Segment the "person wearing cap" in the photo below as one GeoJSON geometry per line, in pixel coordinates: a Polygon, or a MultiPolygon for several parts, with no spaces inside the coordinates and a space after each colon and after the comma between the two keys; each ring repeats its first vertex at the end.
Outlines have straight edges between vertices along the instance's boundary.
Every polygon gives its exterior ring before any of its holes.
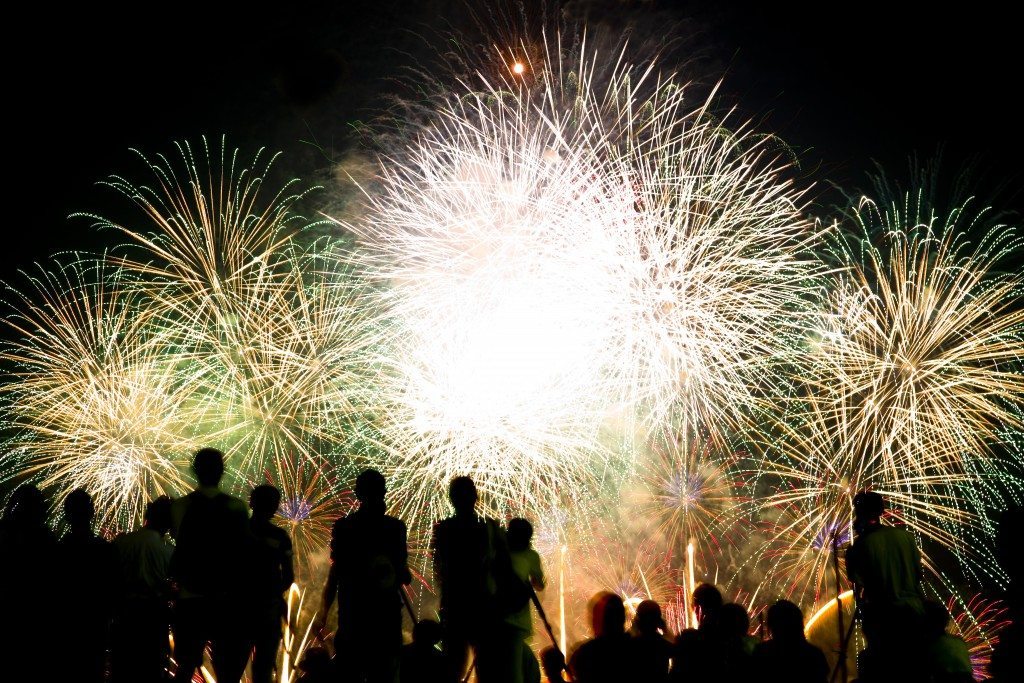
{"type": "Polygon", "coordinates": [[[882,524],[885,502],[881,495],[872,491],[862,491],[854,497],[854,530],[857,537],[845,556],[847,576],[854,586],[868,648],[862,673],[864,680],[890,680],[890,676],[897,676],[894,680],[909,680],[910,672],[900,673],[909,660],[908,649],[917,653],[924,612],[924,597],[921,585],[921,557],[914,536],[902,528],[882,524]]]}

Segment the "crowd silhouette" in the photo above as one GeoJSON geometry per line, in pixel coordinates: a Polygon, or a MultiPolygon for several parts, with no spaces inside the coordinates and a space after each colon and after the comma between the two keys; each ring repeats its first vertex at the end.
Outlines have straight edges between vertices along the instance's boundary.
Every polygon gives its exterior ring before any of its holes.
{"type": "MultiPolygon", "coordinates": [[[[751,635],[749,614],[741,604],[726,603],[716,586],[701,583],[691,594],[697,627],[671,635],[658,603],[648,599],[636,606],[630,625],[623,597],[610,592],[597,593],[588,605],[592,637],[562,653],[545,619],[551,644],[534,657],[532,603],[541,611],[536,592],[546,587],[541,558],[531,546],[533,530],[529,520],[514,518],[505,525],[477,513],[478,494],[471,477],[455,477],[448,488],[454,515],[435,523],[431,546],[440,607],[437,619],[416,619],[404,589],[411,583],[405,523],[387,514],[385,477],[368,469],[356,479],[357,509],[335,521],[331,534],[330,566],[313,632],[325,633],[328,614],[336,608],[338,625],[332,642],[310,646],[298,664],[299,680],[308,683],[458,683],[474,677],[481,683],[623,683],[736,683],[759,680],[771,683],[824,683],[839,680],[840,670],[831,670],[822,651],[806,640],[802,610],[792,602],[780,599],[767,609],[758,638],[751,635]],[[413,622],[411,643],[403,644],[403,606],[413,622]]],[[[225,463],[219,450],[202,449],[194,457],[195,490],[179,499],[157,498],[146,505],[143,526],[107,542],[93,531],[94,506],[88,491],[74,490],[62,501],[66,531],[59,540],[47,522],[48,503],[32,484],[18,487],[7,500],[0,525],[0,574],[7,625],[2,662],[12,680],[141,683],[195,680],[206,651],[219,683],[238,682],[249,665],[253,683],[273,681],[286,607],[284,595],[294,580],[290,535],[271,522],[281,502],[280,491],[267,484],[254,487],[247,504],[219,489],[225,463]]],[[[962,683],[974,680],[967,644],[947,631],[949,616],[943,605],[925,599],[921,586],[921,557],[911,534],[883,523],[884,501],[878,493],[862,492],[854,498],[856,538],[846,555],[847,574],[857,595],[857,615],[867,642],[854,674],[864,683],[962,683]]],[[[1003,563],[1011,579],[1008,597],[1012,620],[991,660],[992,682],[1018,681],[1021,674],[1021,565],[1016,552],[1005,552],[1021,522],[1021,509],[1008,510],[999,530],[1003,563]]]]}

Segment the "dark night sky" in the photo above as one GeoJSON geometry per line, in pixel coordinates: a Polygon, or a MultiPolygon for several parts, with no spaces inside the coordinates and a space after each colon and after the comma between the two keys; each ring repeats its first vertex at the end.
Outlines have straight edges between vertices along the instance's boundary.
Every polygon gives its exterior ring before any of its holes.
{"type": "MultiPolygon", "coordinates": [[[[173,140],[226,133],[230,143],[250,149],[263,145],[285,151],[288,170],[302,176],[327,167],[329,154],[343,146],[348,128],[400,59],[395,50],[413,50],[418,43],[406,30],[438,25],[438,17],[464,24],[460,1],[341,0],[337,2],[297,3],[270,11],[212,9],[194,2],[139,4],[117,11],[90,4],[59,12],[47,3],[23,5],[27,18],[8,27],[5,45],[8,191],[4,193],[10,244],[1,258],[0,278],[60,250],[99,248],[107,237],[94,234],[87,221],[66,219],[73,210],[103,211],[111,195],[92,184],[111,172],[145,178],[127,148],[169,152],[173,140]],[[327,149],[327,156],[301,141],[313,138],[327,149]]],[[[724,69],[727,95],[766,132],[775,132],[801,153],[804,170],[824,187],[831,180],[846,186],[861,181],[875,159],[893,171],[901,171],[910,152],[930,155],[943,143],[950,168],[976,155],[991,178],[1006,182],[1012,194],[1022,184],[1016,165],[1024,149],[1015,98],[1021,81],[1017,23],[993,2],[970,2],[955,11],[934,11],[935,3],[893,10],[907,3],[869,1],[856,3],[761,3],[633,2],[628,12],[635,16],[654,12],[679,19],[714,64],[724,69]]],[[[589,2],[595,17],[612,25],[627,12],[614,0],[589,2]]],[[[1006,198],[1011,208],[1022,208],[1020,192],[1006,198]]]]}

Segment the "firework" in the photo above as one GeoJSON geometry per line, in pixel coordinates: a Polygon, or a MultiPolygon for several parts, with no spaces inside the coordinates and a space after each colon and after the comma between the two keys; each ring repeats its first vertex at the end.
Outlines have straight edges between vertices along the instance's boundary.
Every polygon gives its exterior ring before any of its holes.
{"type": "Polygon", "coordinates": [[[368,452],[373,442],[364,398],[375,372],[371,362],[382,326],[364,306],[364,283],[330,243],[316,242],[303,249],[296,239],[309,224],[299,224],[290,207],[302,196],[283,190],[265,201],[258,193],[263,180],[223,147],[217,162],[204,142],[204,156],[181,144],[181,169],[165,158],[149,166],[157,182],[152,189],[115,178],[109,182],[144,210],[145,223],[130,227],[98,219],[99,226],[113,227],[131,240],[124,248],[91,261],[83,258],[60,271],[31,279],[28,293],[11,292],[13,342],[3,352],[12,369],[5,387],[4,421],[13,433],[7,444],[21,471],[36,474],[43,485],[65,492],[79,485],[92,492],[115,532],[137,521],[143,505],[151,496],[184,492],[188,460],[200,444],[219,447],[228,457],[230,479],[238,485],[260,478],[256,474],[284,462],[308,461],[311,468],[331,458],[343,464],[368,452]]]}
{"type": "Polygon", "coordinates": [[[592,489],[605,467],[616,465],[605,435],[642,433],[678,404],[693,423],[717,430],[740,419],[746,408],[759,402],[774,370],[791,348],[788,339],[798,327],[802,281],[817,268],[802,252],[817,234],[799,214],[799,197],[750,135],[726,131],[684,102],[683,88],[670,78],[658,79],[653,66],[641,70],[619,61],[603,86],[593,81],[600,55],[590,54],[569,72],[552,52],[529,68],[539,86],[524,92],[487,80],[452,97],[404,156],[382,165],[380,193],[370,196],[366,218],[348,226],[367,248],[367,268],[389,284],[385,304],[398,327],[382,391],[388,402],[387,440],[395,445],[395,474],[408,485],[409,510],[440,509],[435,483],[468,472],[502,505],[514,509],[540,510],[592,489]],[[563,97],[570,80],[574,97],[563,97]]]}
{"type": "Polygon", "coordinates": [[[16,312],[6,320],[18,339],[6,345],[1,356],[10,364],[10,374],[2,386],[6,425],[14,434],[5,445],[19,460],[22,473],[35,474],[42,486],[55,488],[58,500],[75,488],[84,487],[94,496],[101,526],[112,530],[128,528],[139,518],[151,495],[177,495],[188,489],[183,474],[195,444],[189,421],[188,398],[176,365],[162,353],[166,339],[140,324],[139,298],[117,290],[118,274],[90,264],[75,263],[31,279],[28,293],[9,291],[16,312]]]}
{"type": "Polygon", "coordinates": [[[143,254],[118,259],[119,268],[134,274],[150,298],[148,312],[155,324],[177,336],[176,350],[195,378],[190,390],[196,402],[195,420],[210,441],[219,444],[241,471],[261,471],[267,462],[299,452],[310,458],[333,451],[341,442],[368,383],[357,368],[367,368],[365,351],[375,343],[362,302],[360,282],[328,243],[317,243],[301,249],[296,239],[312,227],[292,210],[305,193],[292,191],[292,182],[268,198],[259,193],[272,159],[261,169],[259,153],[248,168],[222,145],[218,163],[204,142],[203,154],[196,154],[189,145],[178,145],[182,162],[146,162],[157,182],[154,187],[137,186],[119,177],[108,182],[143,210],[149,230],[100,220],[99,225],[121,230],[143,254]]]}
{"type": "Polygon", "coordinates": [[[988,668],[992,652],[998,641],[1000,632],[1010,624],[1008,609],[1001,601],[988,599],[975,595],[965,602],[956,596],[950,597],[946,604],[951,620],[947,630],[952,634],[961,637],[968,644],[975,680],[983,681],[989,678],[988,668]]]}

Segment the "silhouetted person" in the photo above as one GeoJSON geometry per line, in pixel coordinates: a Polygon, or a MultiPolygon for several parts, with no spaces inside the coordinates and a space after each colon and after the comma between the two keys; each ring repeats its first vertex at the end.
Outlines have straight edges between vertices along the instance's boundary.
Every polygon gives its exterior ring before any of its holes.
{"type": "MultiPolygon", "coordinates": [[[[543,590],[546,585],[540,556],[531,546],[533,527],[527,519],[515,518],[508,522],[507,531],[507,543],[511,564],[517,580],[537,590],[543,590]]],[[[512,671],[513,677],[526,683],[540,683],[540,671],[538,663],[529,644],[534,631],[531,610],[531,604],[528,600],[522,607],[506,617],[506,621],[513,629],[511,634],[512,644],[515,649],[511,656],[521,662],[519,671],[512,671]]]]}
{"type": "Polygon", "coordinates": [[[766,621],[772,638],[756,646],[753,659],[757,679],[769,683],[826,683],[829,675],[829,666],[822,651],[807,641],[805,636],[803,614],[798,606],[786,600],[779,600],[768,609],[766,621]]]}
{"type": "Polygon", "coordinates": [[[252,568],[247,565],[251,543],[247,506],[244,502],[221,491],[218,486],[225,470],[221,451],[207,448],[197,452],[192,465],[198,484],[197,490],[172,502],[172,532],[177,540],[172,560],[172,575],[178,590],[174,608],[174,655],[178,665],[175,681],[185,683],[191,680],[194,671],[201,663],[205,644],[210,642],[212,663],[219,683],[235,683],[240,679],[249,655],[248,633],[245,627],[247,577],[252,568]]]}
{"type": "Polygon", "coordinates": [[[449,486],[449,499],[455,511],[454,516],[439,521],[434,526],[432,542],[434,574],[440,589],[440,611],[445,656],[448,664],[447,679],[450,683],[461,680],[467,666],[469,647],[474,648],[477,673],[485,683],[501,658],[488,653],[503,615],[497,613],[495,603],[497,584],[492,570],[496,560],[498,544],[505,542],[500,527],[494,520],[478,516],[474,510],[478,499],[475,485],[469,477],[461,476],[453,479],[449,486]]]}
{"type": "Polygon", "coordinates": [[[45,634],[52,632],[55,614],[63,615],[54,589],[56,585],[57,545],[56,538],[46,523],[46,501],[38,488],[30,484],[23,484],[13,491],[7,501],[0,525],[0,606],[8,622],[17,625],[8,636],[0,639],[0,658],[5,674],[12,680],[31,680],[38,676],[40,662],[48,661],[45,657],[52,647],[45,634]]]}
{"type": "Polygon", "coordinates": [[[407,531],[403,522],[386,514],[384,477],[377,470],[367,469],[356,478],[355,495],[360,504],[358,509],[335,522],[332,530],[331,565],[323,595],[322,614],[325,619],[336,597],[338,606],[338,630],[335,638],[336,668],[347,680],[372,683],[397,681],[401,644],[402,603],[399,591],[412,580],[407,564],[407,531]]]}
{"type": "Polygon", "coordinates": [[[673,651],[673,664],[669,680],[679,683],[717,679],[721,675],[720,666],[723,645],[719,627],[718,617],[723,604],[722,594],[714,585],[701,583],[693,591],[691,601],[698,623],[698,629],[686,629],[677,636],[673,651]]]}
{"type": "Polygon", "coordinates": [[[927,670],[930,683],[972,683],[974,679],[969,648],[964,640],[947,632],[950,617],[946,607],[938,602],[929,599],[924,605],[924,628],[925,656],[924,665],[927,670]]]}
{"type": "Polygon", "coordinates": [[[644,600],[638,606],[630,629],[632,658],[635,663],[632,673],[633,679],[639,683],[663,683],[667,680],[673,648],[667,637],[667,628],[659,604],[652,600],[644,600]]]}
{"type": "Polygon", "coordinates": [[[170,598],[170,567],[173,548],[164,539],[171,526],[171,500],[166,496],[162,496],[146,505],[143,528],[117,536],[112,543],[118,564],[119,592],[113,627],[112,676],[113,683],[156,683],[164,680],[169,653],[170,598]]]}
{"type": "Polygon", "coordinates": [[[57,586],[61,595],[63,624],[74,637],[66,639],[64,656],[53,658],[59,679],[87,682],[99,682],[104,680],[113,594],[116,575],[116,567],[112,548],[108,542],[95,534],[92,528],[95,510],[91,496],[82,488],[70,492],[62,503],[68,530],[59,543],[58,550],[57,586]]]}
{"type": "Polygon", "coordinates": [[[921,564],[920,555],[913,535],[902,529],[880,524],[885,505],[882,496],[875,492],[859,492],[854,499],[854,527],[857,537],[846,556],[847,575],[854,585],[868,647],[862,656],[861,678],[866,682],[889,680],[905,682],[920,679],[921,667],[915,665],[921,659],[921,619],[923,615],[923,593],[921,587],[921,564]]]}
{"type": "Polygon", "coordinates": [[[736,603],[728,603],[719,608],[717,615],[717,635],[721,674],[718,680],[737,683],[745,682],[754,677],[751,668],[751,658],[757,641],[749,635],[749,615],[744,607],[736,603]]]}
{"type": "Polygon", "coordinates": [[[444,683],[446,674],[445,659],[439,647],[442,636],[441,626],[438,622],[430,619],[422,619],[414,626],[411,643],[403,646],[400,667],[400,683],[444,683]]]}
{"type": "Polygon", "coordinates": [[[626,612],[623,602],[619,596],[609,592],[597,594],[590,602],[591,626],[594,637],[578,646],[570,656],[569,667],[573,680],[579,683],[616,683],[635,680],[636,663],[632,657],[633,653],[630,638],[625,629],[626,612]]]}
{"type": "Polygon", "coordinates": [[[282,622],[286,609],[284,593],[289,589],[294,580],[292,542],[287,532],[273,524],[271,520],[279,508],[281,495],[276,487],[265,484],[254,488],[250,495],[250,508],[253,514],[248,525],[253,538],[250,575],[252,584],[251,611],[251,621],[253,653],[252,664],[252,683],[270,683],[282,634],[282,622]]]}
{"type": "Polygon", "coordinates": [[[563,653],[554,646],[550,646],[543,649],[540,656],[542,672],[547,683],[562,683],[567,680],[565,677],[567,667],[563,653]]]}

